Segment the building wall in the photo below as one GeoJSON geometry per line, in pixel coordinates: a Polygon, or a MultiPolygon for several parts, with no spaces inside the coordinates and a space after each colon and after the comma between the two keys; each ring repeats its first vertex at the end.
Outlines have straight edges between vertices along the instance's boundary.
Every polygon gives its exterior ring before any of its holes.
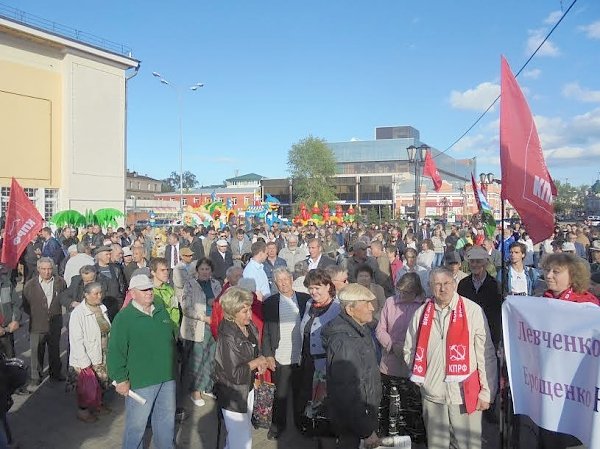
{"type": "Polygon", "coordinates": [[[125,69],[138,65],[136,61],[121,57],[103,57],[104,52],[92,48],[88,53],[83,44],[66,45],[62,39],[22,25],[0,20],[0,150],[2,154],[0,177],[2,212],[7,201],[7,190],[13,176],[30,192],[37,207],[46,216],[63,209],[94,210],[105,207],[124,209],[125,179],[125,69]],[[53,195],[52,202],[46,200],[53,195]]]}

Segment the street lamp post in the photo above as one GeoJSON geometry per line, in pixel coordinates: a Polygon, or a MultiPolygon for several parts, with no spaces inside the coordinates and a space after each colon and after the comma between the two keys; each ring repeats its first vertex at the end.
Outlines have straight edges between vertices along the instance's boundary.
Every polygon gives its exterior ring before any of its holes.
{"type": "MultiPolygon", "coordinates": [[[[179,202],[180,206],[179,215],[180,220],[183,220],[183,131],[182,126],[183,102],[182,91],[180,87],[170,82],[157,72],[152,72],[153,76],[159,79],[162,84],[169,86],[175,89],[177,93],[178,105],[179,138],[179,171],[180,197],[179,202]]],[[[189,87],[190,90],[195,91],[205,86],[199,82],[189,87]]]]}
{"type": "Polygon", "coordinates": [[[289,190],[289,198],[290,214],[290,218],[293,217],[293,198],[292,194],[293,182],[293,178],[289,177],[288,180],[289,186],[288,184],[289,190]]]}
{"type": "Polygon", "coordinates": [[[409,164],[414,164],[415,170],[415,209],[414,232],[416,234],[418,230],[419,222],[420,188],[420,175],[419,166],[424,162],[426,153],[429,149],[428,145],[423,144],[418,147],[412,145],[407,148],[408,158],[409,164]]]}

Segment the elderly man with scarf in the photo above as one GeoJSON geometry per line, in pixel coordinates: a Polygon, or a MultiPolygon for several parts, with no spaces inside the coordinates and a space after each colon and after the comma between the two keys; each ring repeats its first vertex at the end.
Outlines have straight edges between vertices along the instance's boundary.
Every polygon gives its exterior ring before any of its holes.
{"type": "Polygon", "coordinates": [[[423,403],[423,416],[427,432],[429,449],[448,449],[451,439],[457,449],[481,449],[482,411],[488,409],[495,395],[497,372],[496,356],[486,318],[480,306],[468,299],[458,295],[456,282],[451,271],[446,268],[437,268],[431,271],[430,282],[433,296],[416,311],[407,332],[404,348],[404,360],[412,370],[411,380],[420,386],[423,403]]]}

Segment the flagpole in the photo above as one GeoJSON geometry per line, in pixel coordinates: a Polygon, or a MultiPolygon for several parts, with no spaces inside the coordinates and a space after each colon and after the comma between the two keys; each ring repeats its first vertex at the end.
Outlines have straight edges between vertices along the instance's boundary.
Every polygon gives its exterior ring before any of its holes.
{"type": "MultiPolygon", "coordinates": [[[[500,449],[511,449],[509,435],[512,435],[510,418],[510,394],[508,380],[505,374],[507,374],[506,361],[503,342],[502,341],[498,352],[499,360],[499,375],[500,393],[499,397],[500,403],[500,449]]],[[[501,300],[504,301],[506,294],[506,282],[507,276],[505,275],[506,263],[504,238],[505,202],[501,194],[501,235],[500,242],[502,259],[501,264],[502,275],[500,280],[501,286],[501,300]]]]}

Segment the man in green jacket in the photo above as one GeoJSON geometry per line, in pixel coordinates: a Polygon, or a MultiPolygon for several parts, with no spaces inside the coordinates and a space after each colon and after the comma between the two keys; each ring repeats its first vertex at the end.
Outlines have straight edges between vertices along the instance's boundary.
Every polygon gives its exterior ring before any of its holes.
{"type": "Polygon", "coordinates": [[[144,274],[132,276],[129,286],[133,298],[130,304],[117,314],[111,328],[107,360],[109,377],[116,381],[116,391],[126,397],[126,418],[122,449],[136,449],[141,447],[148,418],[151,417],[154,445],[157,449],[174,449],[175,413],[175,369],[176,351],[175,346],[176,332],[170,317],[161,301],[154,301],[153,282],[144,274]],[[128,396],[130,389],[146,400],[145,404],[140,404],[128,396]]]}

